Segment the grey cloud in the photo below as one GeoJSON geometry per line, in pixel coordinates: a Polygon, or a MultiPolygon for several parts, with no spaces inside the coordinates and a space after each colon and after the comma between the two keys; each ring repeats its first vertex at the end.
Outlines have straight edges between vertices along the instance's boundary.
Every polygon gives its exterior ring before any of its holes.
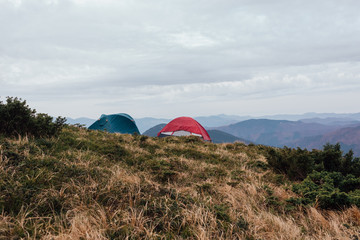
{"type": "Polygon", "coordinates": [[[313,89],[326,92],[335,89],[357,89],[359,80],[360,42],[360,16],[358,12],[360,2],[355,0],[335,1],[280,0],[274,1],[227,0],[223,1],[213,0],[138,1],[54,0],[0,0],[0,32],[4,33],[0,39],[0,96],[12,94],[26,96],[32,99],[49,99],[54,102],[60,98],[81,99],[85,98],[100,99],[105,102],[118,101],[117,93],[122,92],[121,101],[136,102],[140,109],[141,101],[163,102],[169,99],[180,106],[190,98],[199,101],[211,99],[221,102],[242,101],[243,97],[256,96],[260,98],[284,96],[291,94],[306,94],[313,89]]]}

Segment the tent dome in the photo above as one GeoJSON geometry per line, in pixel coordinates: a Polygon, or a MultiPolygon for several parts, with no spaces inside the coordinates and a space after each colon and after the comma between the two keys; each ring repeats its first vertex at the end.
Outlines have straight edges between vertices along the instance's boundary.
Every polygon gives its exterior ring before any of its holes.
{"type": "Polygon", "coordinates": [[[136,134],[140,134],[140,133],[137,127],[133,118],[127,114],[123,113],[118,113],[120,114],[116,114],[106,115],[104,114],[87,129],[96,130],[101,130],[106,131],[112,133],[133,134],[136,133],[136,134]]]}
{"type": "Polygon", "coordinates": [[[173,136],[186,136],[191,135],[198,136],[202,138],[207,141],[211,141],[211,139],[209,135],[202,125],[192,118],[188,117],[180,117],[175,119],[174,119],[170,122],[158,133],[158,137],[173,136]]]}

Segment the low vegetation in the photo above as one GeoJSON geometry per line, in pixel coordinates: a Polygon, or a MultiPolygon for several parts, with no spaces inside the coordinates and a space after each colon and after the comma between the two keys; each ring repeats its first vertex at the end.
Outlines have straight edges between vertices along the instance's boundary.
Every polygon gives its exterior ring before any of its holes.
{"type": "Polygon", "coordinates": [[[307,151],[309,150],[285,148],[280,149],[265,147],[264,146],[269,165],[273,167],[275,171],[285,174],[290,180],[301,180],[301,182],[293,184],[292,190],[296,193],[300,195],[300,197],[290,199],[291,203],[303,205],[315,204],[319,207],[325,209],[340,209],[354,205],[360,208],[360,159],[354,157],[351,150],[344,155],[339,144],[333,145],[327,144],[322,151],[317,150],[307,151]]]}
{"type": "Polygon", "coordinates": [[[330,182],[334,177],[321,172],[308,174],[302,182],[293,183],[285,174],[275,173],[262,153],[265,147],[239,143],[229,144],[215,144],[202,142],[197,137],[160,139],[147,137],[104,133],[66,125],[58,136],[42,138],[26,137],[0,137],[0,235],[4,239],[30,238],[57,239],[136,239],[140,238],[155,239],[285,239],[330,239],[346,237],[354,239],[359,236],[360,224],[360,211],[350,199],[342,204],[336,203],[336,211],[327,201],[341,197],[344,191],[355,196],[356,180],[337,174],[338,182],[330,182]],[[314,191],[330,191],[333,186],[339,196],[327,198],[325,206],[323,199],[326,194],[315,197],[304,198],[308,191],[304,184],[314,183],[314,191]],[[331,179],[323,184],[319,184],[323,179],[331,179]]]}
{"type": "Polygon", "coordinates": [[[8,97],[5,103],[0,101],[0,133],[4,136],[21,136],[28,135],[36,137],[50,137],[55,136],[59,134],[67,119],[60,117],[53,121],[53,117],[43,113],[39,113],[37,114],[35,109],[31,109],[26,103],[26,101],[18,98],[8,97]]]}
{"type": "MultiPolygon", "coordinates": [[[[327,145],[323,151],[311,151],[285,148],[281,149],[242,143],[226,144],[206,143],[195,137],[154,138],[136,135],[113,134],[60,124],[61,128],[54,134],[37,135],[27,131],[22,134],[9,134],[5,131],[0,138],[0,239],[285,239],[360,239],[359,178],[357,170],[358,159],[353,157],[351,152],[343,156],[338,146],[327,145]]],[[[46,122],[44,128],[53,123],[46,122]]]]}

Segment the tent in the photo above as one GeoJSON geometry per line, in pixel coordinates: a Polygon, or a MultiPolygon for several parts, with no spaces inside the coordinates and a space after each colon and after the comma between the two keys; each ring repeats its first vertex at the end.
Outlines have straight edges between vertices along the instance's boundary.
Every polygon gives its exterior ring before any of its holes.
{"type": "Polygon", "coordinates": [[[94,130],[101,130],[106,131],[112,133],[133,134],[140,134],[140,133],[137,127],[133,118],[127,114],[123,113],[118,113],[120,114],[103,115],[89,127],[89,129],[94,130]]]}
{"type": "Polygon", "coordinates": [[[203,139],[207,141],[211,141],[211,139],[209,135],[202,125],[192,118],[188,117],[180,117],[175,119],[170,122],[159,132],[157,136],[159,137],[174,136],[186,136],[191,135],[200,137],[203,139]]]}

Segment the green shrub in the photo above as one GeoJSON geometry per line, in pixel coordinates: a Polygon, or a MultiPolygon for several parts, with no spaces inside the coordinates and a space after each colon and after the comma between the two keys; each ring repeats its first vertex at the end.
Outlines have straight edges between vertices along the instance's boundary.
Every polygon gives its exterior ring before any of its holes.
{"type": "Polygon", "coordinates": [[[294,204],[297,200],[298,203],[313,204],[317,203],[321,208],[326,209],[339,209],[350,206],[352,204],[360,206],[359,198],[360,196],[360,189],[359,191],[360,183],[360,178],[357,178],[353,175],[349,174],[345,176],[338,172],[329,172],[325,171],[319,172],[314,171],[313,173],[309,174],[307,178],[302,181],[301,183],[293,185],[293,191],[301,196],[299,200],[291,199],[294,204]]]}
{"type": "Polygon", "coordinates": [[[30,135],[36,137],[51,137],[57,135],[61,130],[65,124],[66,118],[58,117],[54,122],[52,117],[46,114],[41,113],[37,114],[35,109],[31,109],[26,103],[27,102],[17,98],[7,97],[6,103],[0,102],[0,133],[6,136],[21,136],[30,135]]]}
{"type": "Polygon", "coordinates": [[[312,155],[307,150],[303,150],[299,148],[295,149],[287,148],[289,147],[284,147],[283,149],[279,149],[271,148],[267,151],[267,158],[269,165],[273,167],[277,172],[285,173],[290,179],[295,180],[299,180],[304,179],[307,175],[309,173],[314,169],[314,159],[312,155]]]}
{"type": "Polygon", "coordinates": [[[268,169],[268,164],[262,161],[256,160],[252,160],[247,163],[247,164],[249,167],[254,169],[258,172],[264,171],[268,169]]]}
{"type": "Polygon", "coordinates": [[[319,207],[323,208],[324,209],[340,209],[344,207],[350,206],[351,201],[349,195],[343,192],[341,192],[337,189],[333,190],[335,191],[330,192],[326,191],[322,191],[318,193],[317,200],[318,198],[319,207]]]}
{"type": "Polygon", "coordinates": [[[303,180],[314,170],[319,172],[324,171],[331,172],[335,171],[344,175],[351,174],[356,177],[360,177],[360,158],[354,158],[352,149],[344,155],[339,144],[332,145],[330,144],[326,144],[322,151],[318,150],[307,151],[309,150],[299,148],[295,149],[284,147],[283,149],[270,147],[263,147],[269,165],[275,170],[280,173],[286,174],[289,179],[294,180],[303,180]]]}
{"type": "Polygon", "coordinates": [[[342,159],[342,153],[341,148],[339,143],[332,145],[328,143],[324,146],[323,150],[320,155],[319,153],[319,159],[318,157],[317,162],[322,163],[324,166],[324,170],[329,171],[339,171],[339,167],[341,168],[343,160],[342,159]]]}

